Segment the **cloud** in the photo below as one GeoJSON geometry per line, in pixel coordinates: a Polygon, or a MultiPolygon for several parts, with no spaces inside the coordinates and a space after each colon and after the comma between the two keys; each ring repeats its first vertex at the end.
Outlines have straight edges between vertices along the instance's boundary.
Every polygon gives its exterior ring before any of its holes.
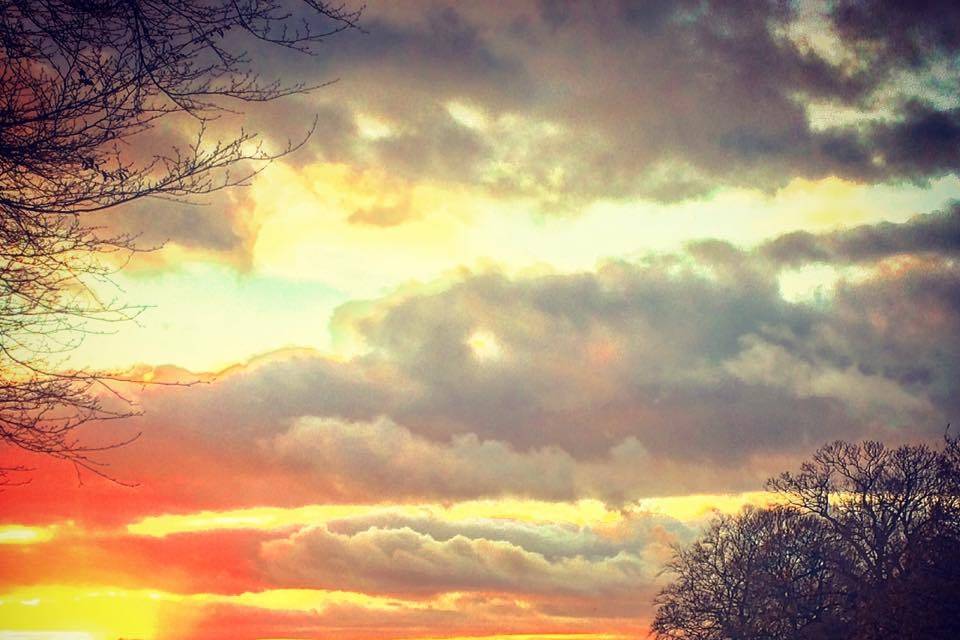
{"type": "Polygon", "coordinates": [[[337,419],[308,418],[297,419],[289,429],[268,441],[260,441],[256,449],[260,462],[283,470],[314,487],[322,487],[328,499],[370,501],[387,495],[400,500],[454,500],[480,498],[528,498],[553,501],[571,501],[586,497],[598,498],[619,505],[644,496],[669,494],[689,490],[705,490],[714,486],[720,477],[737,488],[749,487],[749,474],[738,474],[731,469],[705,470],[682,456],[654,455],[634,436],[628,436],[588,459],[574,455],[553,444],[524,450],[507,441],[479,437],[473,433],[453,436],[449,441],[439,441],[412,433],[410,429],[383,418],[372,422],[344,422],[337,419]]]}
{"type": "MultiPolygon", "coordinates": [[[[946,6],[906,12],[887,2],[793,5],[774,1],[745,4],[729,2],[603,3],[525,2],[495,8],[449,3],[369,6],[364,15],[365,32],[339,34],[316,57],[290,56],[270,48],[250,51],[267,77],[297,78],[312,83],[341,80],[314,93],[264,105],[244,105],[243,127],[262,133],[270,150],[304,138],[316,117],[318,128],[306,146],[283,161],[318,188],[309,217],[296,221],[303,230],[339,211],[355,230],[375,234],[423,222],[428,211],[452,225],[452,243],[463,234],[458,224],[468,207],[458,201],[439,206],[465,191],[476,201],[507,200],[514,209],[561,215],[581,213],[598,201],[648,199],[666,203],[702,197],[726,186],[774,190],[796,179],[820,180],[831,176],[860,183],[924,182],[957,172],[960,124],[955,100],[957,51],[950,29],[956,11],[946,6]],[[346,168],[351,179],[308,171],[315,166],[346,168]]],[[[261,229],[246,194],[236,190],[225,207],[194,207],[146,200],[105,219],[112,229],[138,232],[145,247],[169,240],[172,249],[137,259],[145,268],[186,257],[223,260],[248,269],[275,239],[261,229]]],[[[392,249],[417,246],[416,265],[438,262],[410,234],[389,236],[392,249]]],[[[150,133],[144,149],[165,149],[184,133],[172,127],[150,133]]],[[[276,188],[279,227],[288,228],[289,183],[276,188]]],[[[214,135],[235,133],[241,118],[231,116],[216,124],[214,135]]],[[[352,275],[346,260],[328,246],[324,252],[352,275]]],[[[442,227],[433,217],[415,233],[429,234],[442,227]]],[[[258,178],[256,185],[278,185],[275,175],[258,178]]],[[[334,244],[357,239],[341,231],[334,244]]],[[[331,228],[315,230],[318,237],[331,238],[331,228]]],[[[282,256],[293,262],[287,245],[282,256]]]]}
{"type": "Polygon", "coordinates": [[[142,391],[144,442],[124,451],[117,470],[171,479],[152,491],[158,504],[180,499],[191,505],[234,506],[278,499],[292,505],[314,501],[439,500],[509,495],[562,501],[593,496],[619,505],[648,495],[756,489],[766,477],[828,440],[872,437],[891,441],[934,438],[957,411],[960,312],[953,238],[956,214],[951,211],[917,217],[907,223],[783,237],[749,251],[718,241],[695,242],[684,252],[602,263],[594,272],[509,275],[495,268],[455,274],[442,281],[408,286],[376,299],[346,304],[334,315],[333,330],[354,346],[350,357],[335,358],[311,351],[281,353],[226,372],[211,384],[180,390],[159,388],[142,391]],[[829,293],[816,300],[783,298],[780,274],[813,261],[837,266],[829,293]]]}
{"type": "Polygon", "coordinates": [[[725,367],[732,374],[745,382],[780,387],[788,390],[797,397],[831,397],[840,399],[846,404],[863,412],[875,415],[877,419],[895,423],[903,420],[903,414],[909,416],[910,412],[927,413],[932,409],[928,400],[911,395],[896,382],[879,375],[866,375],[854,366],[844,369],[813,364],[792,354],[782,346],[769,343],[756,336],[748,336],[743,339],[744,350],[735,358],[726,362],[725,367]]]}
{"type": "Polygon", "coordinates": [[[388,487],[397,495],[430,496],[438,493],[446,498],[505,494],[528,495],[557,499],[573,498],[577,493],[574,488],[575,463],[569,455],[557,449],[545,448],[536,452],[520,453],[502,442],[481,439],[472,434],[457,436],[448,444],[433,442],[386,420],[348,423],[327,419],[305,418],[298,421],[286,432],[274,439],[272,449],[282,462],[332,478],[333,483],[350,485],[349,491],[366,491],[372,496],[388,487]]]}
{"type": "Polygon", "coordinates": [[[843,264],[873,262],[890,256],[925,254],[947,256],[953,256],[960,252],[960,206],[956,203],[939,212],[919,215],[902,224],[888,223],[861,226],[828,233],[816,234],[800,231],[781,236],[765,244],[760,250],[763,255],[780,264],[793,265],[816,263],[830,263],[843,264]]]}
{"type": "Polygon", "coordinates": [[[104,216],[107,222],[119,230],[136,236],[138,246],[145,248],[157,247],[169,241],[187,248],[204,249],[216,252],[229,252],[243,247],[247,233],[236,213],[236,201],[232,200],[228,206],[213,207],[186,203],[148,199],[134,202],[124,207],[121,214],[104,216]]]}
{"type": "Polygon", "coordinates": [[[374,348],[369,358],[388,361],[416,382],[419,394],[389,414],[420,433],[436,439],[463,432],[509,442],[521,449],[555,445],[577,458],[600,455],[632,436],[655,457],[686,458],[708,456],[721,463],[739,457],[741,438],[751,438],[754,449],[794,446],[823,436],[817,429],[851,431],[854,423],[839,404],[820,398],[793,398],[775,387],[749,386],[726,374],[723,363],[741,352],[739,338],[775,325],[799,334],[809,331],[817,319],[813,310],[783,302],[773,278],[765,278],[748,264],[716,279],[668,259],[642,266],[613,262],[593,273],[511,280],[496,272],[469,276],[438,293],[384,299],[364,316],[351,318],[344,310],[344,320],[374,348]],[[478,329],[495,336],[502,355],[494,360],[477,358],[468,341],[478,329]],[[737,408],[749,398],[751,414],[737,408]],[[818,422],[798,418],[817,414],[818,422]]]}
{"type": "Polygon", "coordinates": [[[582,557],[592,561],[615,556],[624,551],[640,556],[649,555],[644,549],[653,545],[662,550],[672,542],[687,539],[695,530],[669,517],[635,510],[624,510],[616,524],[600,524],[592,526],[580,526],[570,523],[527,522],[502,518],[475,518],[450,520],[434,515],[414,515],[410,513],[384,509],[377,512],[331,520],[325,527],[333,533],[350,536],[372,529],[409,529],[443,542],[458,536],[505,542],[542,556],[551,562],[567,557],[582,557]]]}
{"type": "MultiPolygon", "coordinates": [[[[464,188],[479,196],[520,200],[544,213],[576,214],[598,200],[645,198],[665,202],[701,197],[721,187],[780,188],[794,179],[840,178],[869,183],[927,180],[957,173],[959,124],[956,100],[957,38],[950,33],[957,12],[946,3],[926,3],[927,10],[906,11],[888,2],[786,3],[762,2],[587,3],[528,2],[496,7],[447,3],[371,6],[364,13],[365,32],[340,33],[314,58],[254,47],[250,52],[267,77],[298,78],[309,84],[341,80],[314,93],[264,105],[244,105],[243,126],[262,133],[272,151],[303,138],[316,118],[318,128],[306,146],[284,160],[299,169],[317,162],[348,165],[358,172],[385,172],[408,183],[464,188]],[[852,116],[822,122],[813,112],[852,116]],[[364,121],[380,123],[374,134],[364,121]]],[[[231,254],[237,264],[247,264],[256,229],[244,223],[243,203],[231,203],[228,213],[150,202],[127,207],[129,222],[116,222],[123,230],[138,229],[147,245],[167,239],[189,249],[231,254]]],[[[403,225],[421,216],[416,203],[391,201],[363,204],[348,214],[352,223],[382,227],[403,225]]],[[[145,148],[165,148],[184,132],[174,129],[152,132],[145,148]]],[[[240,118],[231,116],[216,125],[215,135],[235,133],[240,118]]]]}
{"type": "Polygon", "coordinates": [[[960,11],[955,3],[943,0],[928,0],[918,4],[906,5],[892,0],[843,0],[834,4],[831,16],[837,28],[844,37],[855,42],[872,45],[873,54],[889,65],[914,67],[927,64],[934,56],[956,54],[960,49],[960,11]]]}
{"type": "MultiPolygon", "coordinates": [[[[409,526],[424,525],[435,533],[443,524],[407,521],[401,526],[387,528],[373,527],[347,534],[333,531],[327,526],[306,528],[284,539],[263,543],[261,556],[269,573],[282,583],[321,588],[344,588],[372,593],[433,594],[451,591],[469,591],[590,596],[600,595],[615,596],[650,587],[659,566],[657,562],[642,558],[643,548],[631,549],[625,545],[604,555],[583,556],[575,546],[564,554],[563,542],[577,541],[573,532],[543,531],[538,536],[564,534],[554,545],[552,558],[503,538],[518,537],[510,526],[494,523],[474,524],[458,531],[445,530],[439,539],[409,526]]],[[[648,543],[659,545],[661,554],[667,547],[662,538],[648,543]]]]}
{"type": "Polygon", "coordinates": [[[343,33],[314,65],[292,70],[326,79],[335,71],[343,85],[319,95],[324,109],[387,122],[380,135],[366,137],[361,128],[336,126],[334,140],[316,139],[317,153],[363,166],[388,167],[405,178],[468,185],[495,195],[533,199],[546,212],[569,212],[597,199],[644,197],[665,202],[702,195],[721,185],[775,189],[798,177],[816,179],[833,176],[867,182],[921,180],[956,172],[956,112],[948,69],[957,62],[955,40],[950,33],[954,9],[904,12],[890,4],[876,1],[873,13],[862,3],[792,5],[772,1],[746,4],[729,2],[605,3],[526,2],[494,8],[449,3],[369,7],[364,17],[368,34],[343,33]],[[810,113],[812,104],[857,115],[852,122],[821,126],[810,113]],[[451,103],[484,116],[471,121],[450,116],[451,103]],[[944,22],[930,18],[942,12],[944,22]]]}

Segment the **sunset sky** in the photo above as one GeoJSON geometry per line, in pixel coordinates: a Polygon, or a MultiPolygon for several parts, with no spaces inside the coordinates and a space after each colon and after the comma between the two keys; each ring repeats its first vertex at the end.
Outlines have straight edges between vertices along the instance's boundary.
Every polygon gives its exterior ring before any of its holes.
{"type": "MultiPolygon", "coordinates": [[[[104,454],[113,483],[49,459],[4,450],[6,458],[34,467],[28,484],[0,490],[0,640],[177,640],[410,639],[614,640],[645,637],[671,546],[692,540],[713,508],[729,512],[768,500],[763,482],[834,439],[934,443],[960,409],[960,2],[665,0],[634,2],[368,2],[357,30],[329,38],[314,57],[264,51],[265,75],[334,83],[315,92],[248,109],[243,123],[276,149],[318,124],[306,147],[266,167],[249,186],[209,195],[198,205],[146,199],[105,213],[94,222],[139,236],[145,249],[105,289],[145,311],[134,320],[91,336],[71,355],[70,366],[123,371],[145,382],[197,381],[192,386],[125,385],[143,416],[84,428],[86,442],[105,443],[143,433],[133,444],[104,454]]],[[[185,135],[173,123],[154,133],[173,141],[185,135]]]]}

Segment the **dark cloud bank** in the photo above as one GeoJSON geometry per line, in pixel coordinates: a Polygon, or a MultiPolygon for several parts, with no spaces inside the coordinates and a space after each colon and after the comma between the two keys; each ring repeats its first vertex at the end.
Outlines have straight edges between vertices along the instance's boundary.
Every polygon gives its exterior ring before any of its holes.
{"type": "MultiPolygon", "coordinates": [[[[352,34],[330,46],[321,69],[342,74],[344,85],[333,101],[395,123],[395,136],[359,143],[366,154],[401,174],[484,185],[495,192],[540,197],[548,210],[600,198],[638,196],[667,200],[688,197],[725,184],[775,189],[795,177],[819,178],[833,175],[864,182],[917,181],[954,173],[960,164],[960,113],[955,91],[958,48],[956,8],[948,2],[925,2],[923,7],[877,2],[794,3],[774,0],[767,2],[694,1],[581,3],[557,1],[495,5],[476,3],[371,6],[367,14],[369,35],[352,34]],[[480,131],[456,120],[441,107],[459,100],[489,115],[489,128],[480,131]],[[812,123],[806,107],[815,102],[825,110],[858,114],[852,121],[812,123]]],[[[347,142],[323,151],[330,158],[354,157],[347,142]]]]}
{"type": "MultiPolygon", "coordinates": [[[[318,129],[307,148],[286,159],[296,164],[322,160],[382,169],[399,178],[467,185],[497,196],[530,198],[544,213],[575,213],[595,200],[637,198],[667,201],[703,196],[718,188],[736,186],[775,190],[793,179],[835,176],[863,183],[925,182],[960,169],[960,52],[956,2],[902,3],[860,0],[825,2],[686,0],[674,2],[545,2],[378,3],[365,10],[365,33],[347,33],[330,40],[317,58],[280,55],[277,51],[256,52],[267,76],[295,77],[308,82],[341,81],[311,95],[251,108],[243,124],[277,143],[300,138],[317,116],[318,129]],[[389,136],[365,138],[356,117],[376,117],[389,125],[389,136]],[[447,107],[456,102],[482,114],[481,124],[460,120],[447,107]]],[[[217,222],[205,211],[165,207],[154,216],[136,215],[151,243],[156,237],[220,252],[242,251],[247,230],[229,215],[217,222]]],[[[408,217],[399,211],[359,211],[352,220],[358,224],[400,224],[408,217]]]]}

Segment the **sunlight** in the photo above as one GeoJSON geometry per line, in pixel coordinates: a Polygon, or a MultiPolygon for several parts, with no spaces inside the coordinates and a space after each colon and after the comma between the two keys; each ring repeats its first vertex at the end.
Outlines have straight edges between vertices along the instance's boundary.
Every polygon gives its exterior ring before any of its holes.
{"type": "Polygon", "coordinates": [[[55,531],[55,527],[33,527],[18,525],[0,525],[0,544],[10,544],[14,545],[23,544],[32,544],[45,542],[50,540],[54,537],[55,531]]]}
{"type": "Polygon", "coordinates": [[[482,362],[493,361],[501,359],[503,355],[503,349],[496,335],[491,332],[483,330],[477,330],[471,334],[466,341],[476,359],[482,362]]]}
{"type": "Polygon", "coordinates": [[[157,627],[158,603],[149,597],[146,591],[136,591],[75,586],[43,585],[32,587],[23,587],[0,594],[0,618],[8,636],[0,635],[5,640],[23,637],[32,640],[114,640],[120,637],[136,638],[146,640],[154,638],[157,627]],[[27,632],[46,635],[21,635],[27,632]]]}

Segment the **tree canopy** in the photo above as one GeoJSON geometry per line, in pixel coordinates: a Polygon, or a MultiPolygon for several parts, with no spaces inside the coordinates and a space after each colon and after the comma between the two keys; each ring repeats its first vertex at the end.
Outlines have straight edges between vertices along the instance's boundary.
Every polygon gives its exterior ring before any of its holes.
{"type": "Polygon", "coordinates": [[[824,446],[795,473],[785,473],[769,481],[769,488],[781,498],[772,508],[751,508],[733,516],[717,516],[698,540],[686,548],[679,548],[666,568],[676,578],[659,593],[653,631],[658,638],[681,638],[694,640],[807,639],[954,638],[960,629],[960,451],[957,439],[947,437],[941,450],[915,444],[891,448],[875,441],[856,444],[837,442],[824,446]]]}

